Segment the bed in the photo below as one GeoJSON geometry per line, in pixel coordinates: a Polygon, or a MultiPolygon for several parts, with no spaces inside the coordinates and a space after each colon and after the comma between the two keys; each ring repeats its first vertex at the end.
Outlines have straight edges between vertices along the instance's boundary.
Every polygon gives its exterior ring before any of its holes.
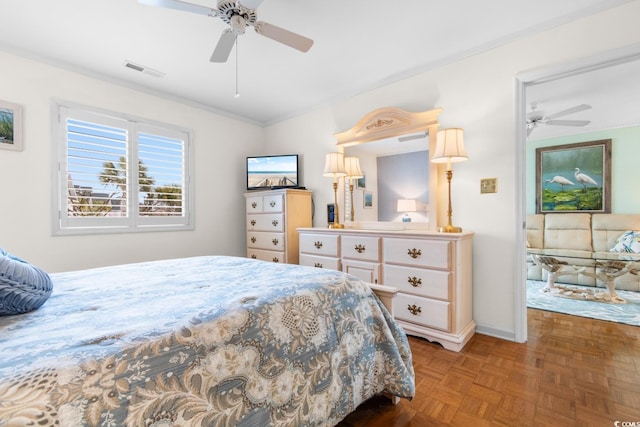
{"type": "Polygon", "coordinates": [[[0,426],[28,425],[105,426],[334,426],[366,399],[382,393],[412,399],[415,389],[412,357],[406,336],[370,288],[355,277],[331,270],[265,262],[243,258],[214,256],[172,259],[52,274],[53,294],[40,308],[25,314],[0,317],[0,426]]]}

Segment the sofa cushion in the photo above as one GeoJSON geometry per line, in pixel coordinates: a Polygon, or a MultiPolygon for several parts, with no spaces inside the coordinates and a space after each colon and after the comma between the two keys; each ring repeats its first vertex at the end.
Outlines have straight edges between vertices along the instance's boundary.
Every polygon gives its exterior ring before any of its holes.
{"type": "Polygon", "coordinates": [[[52,282],[48,274],[39,268],[21,259],[6,252],[4,249],[0,248],[0,316],[19,314],[25,313],[39,308],[50,296],[53,288],[52,282]]]}
{"type": "Polygon", "coordinates": [[[593,250],[597,252],[606,252],[611,250],[616,243],[616,240],[625,232],[631,230],[640,230],[640,215],[634,214],[592,214],[592,225],[593,233],[592,237],[593,250]]]}
{"type": "Polygon", "coordinates": [[[544,246],[545,250],[554,249],[558,249],[582,251],[592,252],[591,221],[591,214],[587,213],[550,213],[545,215],[544,224],[544,246]]]}
{"type": "Polygon", "coordinates": [[[527,248],[534,249],[542,249],[544,241],[543,242],[544,228],[544,214],[529,214],[526,218],[526,234],[527,248]]]}

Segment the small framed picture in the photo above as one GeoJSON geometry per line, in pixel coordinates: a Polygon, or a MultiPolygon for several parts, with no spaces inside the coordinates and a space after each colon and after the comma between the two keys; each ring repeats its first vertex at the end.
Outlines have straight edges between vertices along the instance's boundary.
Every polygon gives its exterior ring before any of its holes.
{"type": "Polygon", "coordinates": [[[19,105],[3,101],[0,101],[0,149],[5,149],[18,151],[22,150],[22,109],[19,105]]]}
{"type": "Polygon", "coordinates": [[[364,191],[363,194],[363,208],[373,208],[373,193],[368,191],[364,191]]]}
{"type": "Polygon", "coordinates": [[[356,188],[359,189],[365,189],[366,187],[366,176],[363,172],[363,176],[362,177],[357,179],[356,184],[356,188]]]}

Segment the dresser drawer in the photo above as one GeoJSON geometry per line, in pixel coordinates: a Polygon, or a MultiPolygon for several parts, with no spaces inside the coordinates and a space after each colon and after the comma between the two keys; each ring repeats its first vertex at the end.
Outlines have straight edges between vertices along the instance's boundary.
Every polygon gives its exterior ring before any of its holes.
{"type": "Polygon", "coordinates": [[[362,236],[342,236],[340,243],[342,257],[352,259],[368,261],[374,261],[378,262],[380,259],[380,238],[376,237],[362,236]]]}
{"type": "Polygon", "coordinates": [[[302,233],[299,237],[300,252],[317,255],[326,256],[332,256],[339,257],[338,246],[339,236],[335,235],[308,234],[302,233]]]}
{"type": "Polygon", "coordinates": [[[257,249],[253,248],[247,248],[247,257],[249,258],[256,259],[264,261],[272,262],[276,262],[276,263],[280,262],[284,263],[285,259],[284,252],[273,251],[257,249]]]}
{"type": "Polygon", "coordinates": [[[379,284],[380,270],[381,264],[372,262],[368,262],[345,259],[342,262],[342,271],[353,275],[357,277],[361,280],[368,283],[379,284]]]}
{"type": "Polygon", "coordinates": [[[283,212],[284,205],[283,202],[283,194],[278,194],[276,195],[272,195],[264,196],[263,205],[263,212],[283,212]]]}
{"type": "Polygon", "coordinates": [[[411,265],[448,270],[452,268],[450,264],[453,243],[448,241],[407,239],[397,238],[385,238],[383,243],[385,263],[389,263],[411,265]]]}
{"type": "Polygon", "coordinates": [[[335,270],[340,271],[341,267],[339,258],[326,257],[304,254],[300,254],[299,259],[299,264],[301,265],[335,270]]]}
{"type": "Polygon", "coordinates": [[[449,332],[451,323],[450,321],[451,303],[398,293],[393,301],[394,313],[395,318],[397,319],[424,326],[449,332]]]}
{"type": "Polygon", "coordinates": [[[383,284],[395,287],[401,292],[410,293],[415,295],[438,299],[447,301],[451,299],[452,280],[453,274],[449,272],[436,270],[430,270],[413,267],[409,267],[385,264],[384,269],[383,284]]]}
{"type": "Polygon", "coordinates": [[[247,216],[247,230],[252,231],[267,231],[280,232],[284,230],[284,219],[283,214],[251,214],[247,216]]]}
{"type": "Polygon", "coordinates": [[[267,213],[284,212],[283,194],[251,196],[246,197],[246,211],[248,214],[255,213],[267,213]]]}
{"type": "Polygon", "coordinates": [[[247,247],[251,248],[264,249],[278,251],[283,251],[285,238],[283,233],[259,232],[255,232],[249,231],[247,234],[247,247]]]}
{"type": "Polygon", "coordinates": [[[259,213],[263,212],[263,197],[261,196],[249,196],[251,197],[246,197],[246,212],[249,213],[259,213]]]}

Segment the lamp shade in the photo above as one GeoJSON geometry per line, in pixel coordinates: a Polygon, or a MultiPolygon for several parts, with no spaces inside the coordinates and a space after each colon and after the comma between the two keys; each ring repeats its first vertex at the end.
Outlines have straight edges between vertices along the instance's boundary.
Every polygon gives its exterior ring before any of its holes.
{"type": "Polygon", "coordinates": [[[416,212],[417,208],[416,207],[416,200],[412,199],[399,199],[397,203],[397,211],[400,212],[416,212]]]}
{"type": "Polygon", "coordinates": [[[463,133],[463,129],[457,128],[449,128],[437,132],[436,148],[431,160],[434,163],[452,163],[464,161],[468,159],[468,156],[464,146],[463,133]]]}
{"type": "Polygon", "coordinates": [[[325,166],[323,176],[336,178],[346,176],[346,173],[344,165],[344,155],[339,152],[333,152],[326,155],[325,166]]]}
{"type": "Polygon", "coordinates": [[[344,164],[347,178],[354,179],[362,178],[363,174],[360,168],[359,161],[359,157],[344,157],[344,164]]]}

